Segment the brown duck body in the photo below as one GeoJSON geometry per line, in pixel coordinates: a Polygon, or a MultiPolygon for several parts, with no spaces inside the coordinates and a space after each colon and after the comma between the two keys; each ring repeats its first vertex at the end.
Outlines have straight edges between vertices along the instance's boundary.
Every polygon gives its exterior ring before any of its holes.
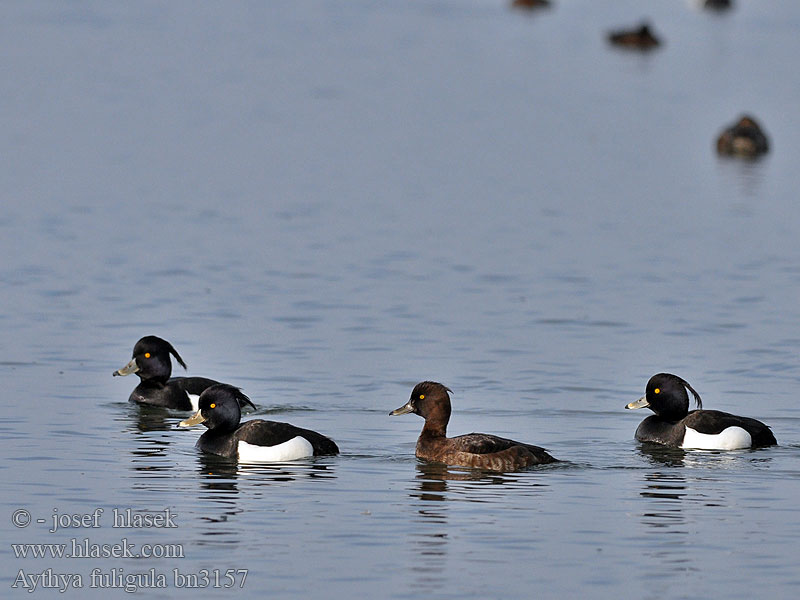
{"type": "Polygon", "coordinates": [[[472,433],[451,438],[426,435],[423,431],[417,442],[415,455],[420,459],[494,471],[510,471],[531,466],[556,462],[543,448],[492,435],[480,433],[472,433]]]}
{"type": "Polygon", "coordinates": [[[398,415],[413,412],[425,418],[425,424],[417,442],[415,454],[420,459],[452,465],[476,468],[495,471],[512,471],[532,466],[558,462],[541,447],[489,434],[474,433],[448,438],[446,432],[451,410],[448,388],[436,382],[422,382],[415,387],[408,403],[389,414],[398,415]]]}

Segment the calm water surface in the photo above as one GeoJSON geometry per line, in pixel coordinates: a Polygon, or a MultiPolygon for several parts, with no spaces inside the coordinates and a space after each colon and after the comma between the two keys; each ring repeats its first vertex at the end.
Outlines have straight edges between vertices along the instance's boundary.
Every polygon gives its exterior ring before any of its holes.
{"type": "Polygon", "coordinates": [[[0,271],[3,395],[2,529],[3,597],[28,597],[18,574],[79,574],[83,589],[35,589],[35,597],[123,597],[122,588],[90,589],[91,575],[164,574],[166,589],[139,580],[145,597],[378,598],[790,598],[800,584],[796,541],[800,535],[800,418],[797,413],[800,276],[798,178],[800,9],[791,2],[743,2],[721,16],[694,10],[687,2],[615,3],[564,0],[548,11],[529,14],[509,10],[505,1],[164,3],[16,2],[1,7],[2,125],[0,271]],[[146,333],[170,339],[190,366],[188,372],[240,385],[260,407],[253,416],[287,421],[332,435],[343,455],[281,465],[241,466],[199,455],[193,446],[201,431],[176,429],[185,413],[142,409],[126,403],[135,380],[110,377],[146,333]],[[780,447],[724,453],[652,450],[636,444],[632,435],[643,415],[623,411],[658,370],[679,373],[701,393],[707,407],[758,417],[772,426],[780,447]],[[451,434],[483,430],[544,445],[564,463],[519,473],[493,475],[419,463],[412,454],[421,419],[388,416],[423,378],[442,381],[455,390],[451,434]],[[771,136],[772,154],[753,164],[718,159],[712,151],[716,133],[745,110],[754,113],[771,136]],[[22,558],[11,544],[119,544],[123,538],[138,552],[146,544],[171,557],[22,558]],[[666,47],[642,57],[609,49],[602,33],[646,16],[666,41],[666,47]],[[114,528],[113,510],[170,514],[176,527],[114,528]],[[102,508],[97,528],[63,527],[51,533],[53,513],[90,515],[102,508]],[[223,589],[227,569],[247,569],[244,588],[223,589]],[[192,580],[206,589],[176,590],[192,580]]]}

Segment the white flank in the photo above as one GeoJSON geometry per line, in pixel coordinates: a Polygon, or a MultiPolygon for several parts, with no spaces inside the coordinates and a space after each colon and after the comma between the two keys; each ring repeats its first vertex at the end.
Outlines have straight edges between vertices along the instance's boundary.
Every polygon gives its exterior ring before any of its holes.
{"type": "Polygon", "coordinates": [[[190,401],[192,407],[192,411],[197,412],[199,409],[199,395],[191,394],[187,393],[187,395],[190,401]]]}
{"type": "Polygon", "coordinates": [[[721,450],[729,450],[747,448],[751,447],[752,441],[751,435],[741,427],[733,426],[727,428],[718,434],[704,434],[687,427],[682,446],[680,447],[690,449],[721,450]]]}
{"type": "Polygon", "coordinates": [[[239,441],[238,446],[238,454],[240,462],[280,462],[313,456],[313,448],[310,442],[301,436],[296,436],[290,440],[274,446],[261,446],[239,441]]]}

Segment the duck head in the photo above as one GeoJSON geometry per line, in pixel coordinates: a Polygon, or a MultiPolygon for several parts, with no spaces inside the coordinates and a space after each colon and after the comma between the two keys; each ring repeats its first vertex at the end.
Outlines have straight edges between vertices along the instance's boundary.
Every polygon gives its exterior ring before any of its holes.
{"type": "Polygon", "coordinates": [[[171,344],[165,340],[156,336],[145,336],[138,341],[134,347],[132,359],[123,367],[113,372],[112,376],[123,376],[135,373],[142,380],[152,380],[166,382],[171,375],[171,362],[170,355],[174,356],[180,365],[185,369],[187,368],[185,362],[171,344]]]}
{"type": "Polygon", "coordinates": [[[698,393],[683,379],[675,375],[667,373],[660,373],[651,377],[646,386],[646,395],[635,401],[626,405],[627,409],[649,408],[660,417],[666,420],[673,421],[680,420],[688,414],[690,401],[687,391],[691,392],[695,400],[697,408],[702,408],[702,400],[698,393]]]}
{"type": "Polygon", "coordinates": [[[248,405],[255,408],[252,402],[240,389],[228,384],[216,384],[203,391],[198,400],[199,410],[189,418],[179,423],[180,427],[190,427],[201,423],[210,429],[215,429],[221,432],[232,431],[238,427],[241,417],[241,406],[248,405]]]}
{"type": "Polygon", "coordinates": [[[426,429],[440,430],[443,436],[451,413],[450,395],[452,391],[441,383],[429,381],[424,381],[415,386],[407,403],[401,407],[390,412],[390,416],[414,413],[423,417],[426,421],[426,429]]]}

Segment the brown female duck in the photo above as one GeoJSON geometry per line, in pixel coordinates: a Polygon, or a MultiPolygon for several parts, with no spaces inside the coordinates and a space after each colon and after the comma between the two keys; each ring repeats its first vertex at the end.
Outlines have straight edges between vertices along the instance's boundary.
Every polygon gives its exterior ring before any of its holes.
{"type": "Polygon", "coordinates": [[[513,471],[531,466],[556,462],[543,448],[488,434],[472,433],[451,438],[446,437],[446,429],[451,413],[450,395],[451,390],[440,383],[425,381],[416,385],[408,402],[403,406],[391,412],[389,416],[414,413],[423,417],[425,422],[416,446],[416,457],[430,461],[495,471],[513,471]]]}

